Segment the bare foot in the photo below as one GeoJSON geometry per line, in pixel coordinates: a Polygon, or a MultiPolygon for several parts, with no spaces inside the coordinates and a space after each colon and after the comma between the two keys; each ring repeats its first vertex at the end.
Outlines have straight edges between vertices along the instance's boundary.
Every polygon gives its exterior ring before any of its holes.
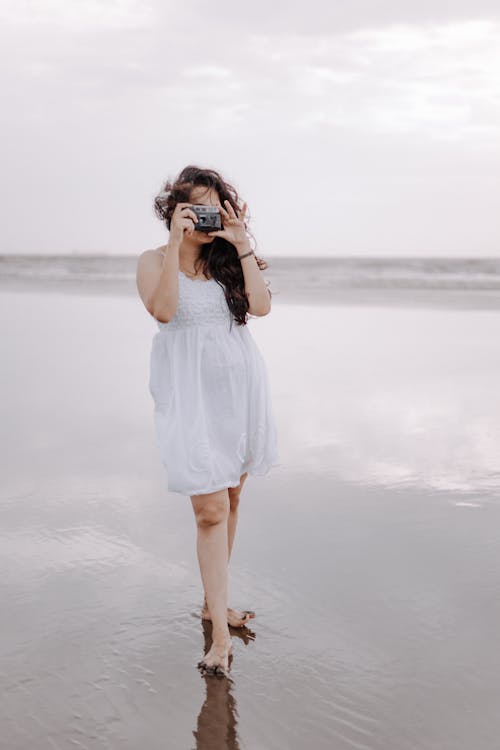
{"type": "MultiPolygon", "coordinates": [[[[242,627],[247,624],[249,620],[255,618],[255,612],[248,610],[240,610],[227,607],[227,618],[228,624],[232,627],[242,627]]],[[[211,616],[205,598],[202,608],[201,616],[203,620],[211,620],[211,616]]]]}
{"type": "Polygon", "coordinates": [[[204,673],[216,675],[228,675],[229,663],[229,656],[232,652],[233,648],[231,636],[222,642],[213,642],[211,648],[203,658],[198,662],[197,666],[202,669],[204,673]]]}

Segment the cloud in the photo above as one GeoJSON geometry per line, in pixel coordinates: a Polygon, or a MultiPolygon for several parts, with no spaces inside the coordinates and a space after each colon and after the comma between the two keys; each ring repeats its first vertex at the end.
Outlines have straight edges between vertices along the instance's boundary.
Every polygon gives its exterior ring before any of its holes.
{"type": "Polygon", "coordinates": [[[156,6],[167,27],[173,20],[176,30],[184,29],[192,31],[205,29],[206,38],[210,40],[214,31],[220,31],[228,42],[231,37],[241,40],[246,34],[269,34],[274,37],[284,38],[290,34],[315,37],[364,29],[385,28],[394,25],[437,25],[473,19],[500,19],[500,9],[496,0],[454,0],[452,4],[446,0],[421,0],[417,3],[401,2],[397,0],[352,0],[348,2],[326,3],[322,0],[314,0],[306,4],[290,3],[286,0],[276,0],[271,3],[266,0],[254,0],[250,6],[237,7],[232,0],[219,0],[211,9],[201,0],[189,0],[182,5],[182,13],[177,14],[172,5],[156,6]]]}
{"type": "MultiPolygon", "coordinates": [[[[46,86],[49,103],[52,92],[61,92],[80,110],[95,101],[160,93],[182,121],[200,107],[203,111],[205,128],[216,130],[227,114],[232,125],[277,131],[285,126],[305,133],[338,127],[378,133],[418,133],[424,137],[457,140],[470,137],[497,140],[500,126],[500,21],[478,20],[417,25],[408,23],[346,31],[328,30],[327,22],[319,32],[306,34],[297,19],[297,30],[271,33],[272,21],[256,34],[245,18],[239,36],[226,35],[226,28],[236,21],[219,10],[217,15],[206,14],[206,26],[196,14],[193,2],[186,15],[196,19],[192,30],[178,30],[179,15],[173,22],[151,6],[123,0],[109,7],[94,3],[47,3],[43,14],[33,5],[29,14],[14,12],[11,21],[24,23],[25,48],[11,49],[14,71],[3,76],[4,87],[13,94],[12,118],[19,114],[14,105],[20,88],[27,91],[34,107],[42,108],[47,100],[40,88],[46,86]],[[164,17],[164,27],[154,27],[155,17],[164,17]],[[107,8],[99,21],[99,7],[107,8]]],[[[46,117],[54,116],[49,105],[46,117]]],[[[36,121],[44,118],[41,110],[36,121]]]]}
{"type": "Polygon", "coordinates": [[[99,0],[72,0],[68,3],[63,0],[25,0],[21,3],[16,0],[3,0],[0,12],[0,18],[8,27],[20,29],[35,28],[41,31],[49,26],[52,30],[79,35],[107,29],[136,29],[142,26],[151,27],[154,17],[154,4],[139,0],[115,0],[111,2],[103,2],[99,0]]]}
{"type": "MultiPolygon", "coordinates": [[[[6,183],[24,185],[37,171],[53,181],[39,208],[48,243],[56,242],[56,230],[49,227],[49,199],[63,206],[68,189],[87,207],[89,185],[99,169],[102,192],[133,203],[140,197],[131,190],[124,196],[118,181],[134,177],[134,189],[143,191],[158,169],[158,156],[173,169],[195,160],[215,167],[224,165],[259,185],[263,168],[275,176],[277,200],[282,201],[296,181],[314,182],[316,190],[335,199],[342,215],[336,217],[336,226],[346,223],[338,239],[343,247],[362,247],[364,252],[405,244],[392,238],[395,229],[373,224],[369,235],[353,238],[359,226],[345,209],[350,195],[351,210],[382,223],[387,221],[379,205],[385,196],[387,214],[401,216],[400,233],[411,218],[412,206],[419,201],[419,227],[422,223],[422,201],[437,190],[441,204],[439,216],[428,217],[428,230],[442,234],[458,204],[468,209],[470,228],[450,228],[446,247],[481,236],[481,247],[496,248],[498,235],[489,216],[491,185],[498,167],[500,128],[500,18],[495,5],[487,2],[424,3],[363,3],[290,5],[257,1],[243,10],[224,1],[210,8],[198,1],[182,4],[120,0],[112,3],[47,1],[3,4],[0,43],[5,63],[0,72],[0,83],[5,98],[3,143],[6,183]],[[456,197],[457,175],[463,176],[463,199],[456,197]],[[406,182],[396,184],[391,176],[401,174],[406,182]]],[[[1,195],[5,210],[22,222],[24,198],[6,187],[1,195]]],[[[331,233],[318,223],[314,246],[331,242],[331,233]]],[[[304,246],[303,236],[282,241],[289,248],[304,246]]],[[[417,247],[429,245],[429,237],[413,238],[417,247]]],[[[105,212],[97,190],[95,210],[105,212]]],[[[153,193],[164,177],[163,173],[150,188],[153,193]]],[[[9,240],[17,247],[17,228],[9,240]]],[[[90,231],[81,241],[91,242],[90,231]]]]}

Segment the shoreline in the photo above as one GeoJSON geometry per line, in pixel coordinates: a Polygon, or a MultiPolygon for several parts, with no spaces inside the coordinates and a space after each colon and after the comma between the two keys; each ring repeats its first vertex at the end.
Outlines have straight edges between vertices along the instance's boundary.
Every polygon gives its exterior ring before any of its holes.
{"type": "MultiPolygon", "coordinates": [[[[273,282],[271,278],[272,303],[280,305],[334,306],[361,306],[452,309],[475,310],[500,310],[500,290],[494,289],[421,288],[407,287],[322,287],[317,284],[313,286],[307,283],[298,292],[296,285],[273,290],[273,282]]],[[[131,297],[138,297],[135,281],[102,279],[84,280],[68,279],[63,281],[59,279],[2,278],[0,282],[0,291],[10,293],[61,293],[70,295],[77,294],[92,296],[131,297]]]]}

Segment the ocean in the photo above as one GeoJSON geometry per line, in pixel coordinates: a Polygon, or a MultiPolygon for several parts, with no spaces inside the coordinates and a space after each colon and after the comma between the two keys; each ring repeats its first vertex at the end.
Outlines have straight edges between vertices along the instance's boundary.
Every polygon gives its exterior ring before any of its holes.
{"type": "MultiPolygon", "coordinates": [[[[301,300],[308,304],[385,303],[439,305],[497,307],[500,303],[500,258],[433,258],[335,257],[329,258],[304,256],[290,257],[271,257],[257,250],[257,254],[265,259],[269,266],[264,271],[275,300],[289,302],[301,300]]],[[[135,276],[137,256],[77,255],[53,255],[49,256],[0,254],[0,277],[2,288],[17,289],[60,289],[94,293],[103,292],[136,296],[135,276]]]]}

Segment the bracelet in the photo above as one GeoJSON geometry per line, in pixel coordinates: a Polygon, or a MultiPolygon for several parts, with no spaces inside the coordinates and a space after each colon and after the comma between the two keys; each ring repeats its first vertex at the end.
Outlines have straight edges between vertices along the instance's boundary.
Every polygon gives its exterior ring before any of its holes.
{"type": "Polygon", "coordinates": [[[251,250],[245,254],[241,255],[237,255],[239,256],[237,257],[241,259],[254,254],[254,252],[255,251],[251,250]]]}

